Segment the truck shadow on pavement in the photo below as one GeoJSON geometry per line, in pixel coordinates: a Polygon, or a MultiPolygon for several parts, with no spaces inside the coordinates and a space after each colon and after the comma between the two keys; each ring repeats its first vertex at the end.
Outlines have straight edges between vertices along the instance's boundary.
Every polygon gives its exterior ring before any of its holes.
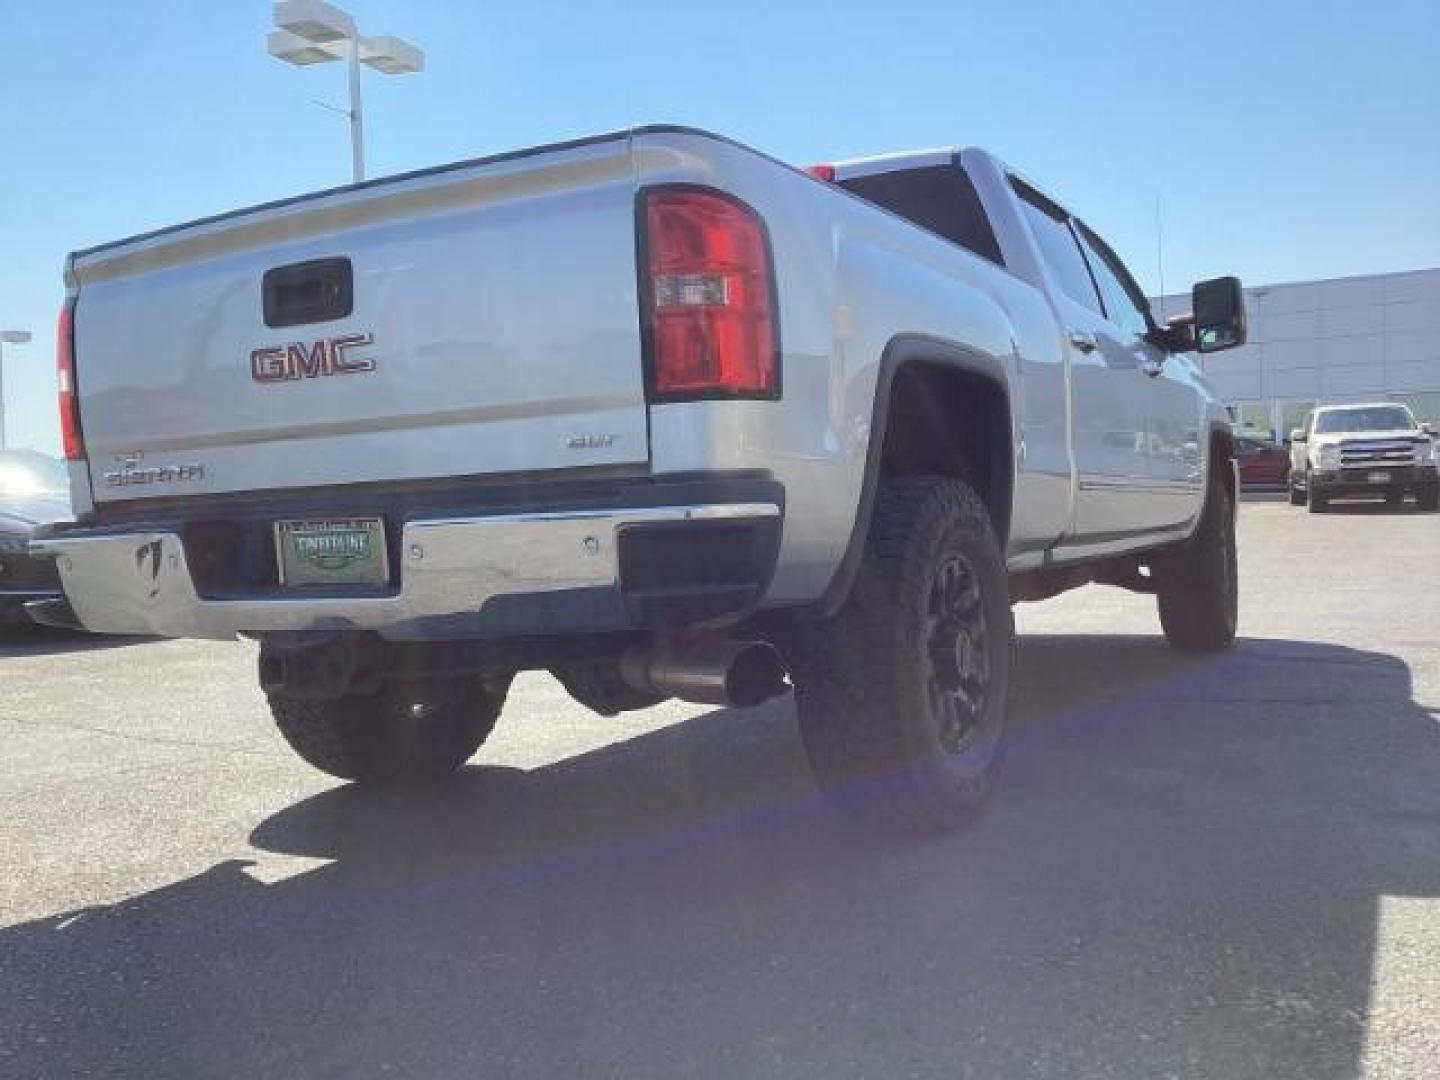
{"type": "Polygon", "coordinates": [[[329,861],[266,885],[240,860],[119,904],[0,930],[0,1062],[8,1075],[209,1076],[757,1076],[1352,1077],[1360,1070],[1367,1027],[1383,1022],[1369,1001],[1381,896],[1440,897],[1440,726],[1412,698],[1409,668],[1392,656],[1315,643],[1250,640],[1221,657],[1181,658],[1153,638],[1044,636],[1023,639],[1012,749],[996,799],[974,826],[958,835],[907,840],[856,835],[813,795],[788,702],[744,713],[716,712],[532,772],[474,767],[440,788],[373,795],[340,787],[295,804],[256,827],[250,842],[263,851],[329,861]]]}

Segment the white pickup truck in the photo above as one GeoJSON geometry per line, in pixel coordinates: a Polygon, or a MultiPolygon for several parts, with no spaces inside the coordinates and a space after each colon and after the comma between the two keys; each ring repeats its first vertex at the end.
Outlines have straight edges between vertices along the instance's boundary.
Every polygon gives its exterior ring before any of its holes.
{"type": "Polygon", "coordinates": [[[1440,481],[1433,430],[1429,424],[1418,422],[1406,404],[1395,402],[1323,406],[1309,413],[1305,426],[1290,432],[1291,464],[1289,490],[1291,505],[1306,505],[1311,513],[1325,513],[1331,499],[1358,496],[1383,496],[1390,505],[1402,504],[1407,493],[1414,493],[1420,510],[1433,511],[1440,507],[1440,481]]]}
{"type": "Polygon", "coordinates": [[[795,687],[803,740],[821,786],[864,811],[936,827],[962,822],[986,794],[1003,732],[1012,659],[1012,604],[1096,581],[1156,594],[1165,635],[1180,649],[1221,649],[1234,638],[1236,603],[1233,443],[1228,418],[1187,354],[1231,348],[1246,337],[1238,281],[1226,277],[1195,286],[1194,315],[1159,326],[1129,272],[1097,233],[1036,185],[980,149],[947,149],[796,169],[721,137],[681,127],[647,127],[445,166],[273,203],[82,251],[69,258],[59,348],[62,420],[79,520],[44,534],[36,549],[57,559],[67,600],[38,606],[36,617],[110,633],[258,639],[260,679],[282,734],[307,761],[338,777],[385,782],[444,774],[465,762],[492,729],[515,671],[549,668],[579,701],[605,715],[673,698],[748,706],[795,687]]]}

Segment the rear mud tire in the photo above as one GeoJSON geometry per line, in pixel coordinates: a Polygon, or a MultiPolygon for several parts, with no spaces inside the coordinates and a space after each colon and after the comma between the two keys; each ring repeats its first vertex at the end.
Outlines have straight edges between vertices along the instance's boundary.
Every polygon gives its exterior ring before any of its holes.
{"type": "Polygon", "coordinates": [[[947,478],[915,477],[886,482],[879,491],[860,570],[842,609],[830,619],[803,627],[796,637],[793,660],[800,731],[813,773],[823,792],[862,822],[911,831],[950,830],[967,823],[987,798],[999,759],[1007,719],[1015,636],[1002,553],[985,505],[969,486],[947,478]]]}

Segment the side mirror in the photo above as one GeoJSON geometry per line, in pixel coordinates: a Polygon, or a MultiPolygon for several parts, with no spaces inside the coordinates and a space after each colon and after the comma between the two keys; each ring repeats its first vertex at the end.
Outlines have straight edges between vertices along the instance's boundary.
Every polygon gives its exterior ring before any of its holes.
{"type": "Polygon", "coordinates": [[[1293,443],[1303,443],[1307,441],[1307,436],[1305,430],[1300,428],[1296,428],[1291,430],[1289,441],[1293,443]]]}
{"type": "Polygon", "coordinates": [[[1436,433],[1434,425],[1428,421],[1424,421],[1420,423],[1419,428],[1424,434],[1434,437],[1436,433]]]}
{"type": "Polygon", "coordinates": [[[1246,319],[1242,285],[1237,277],[1228,276],[1197,283],[1192,290],[1192,309],[1194,313],[1194,334],[1197,351],[1202,354],[1217,352],[1244,344],[1247,339],[1246,319]]]}

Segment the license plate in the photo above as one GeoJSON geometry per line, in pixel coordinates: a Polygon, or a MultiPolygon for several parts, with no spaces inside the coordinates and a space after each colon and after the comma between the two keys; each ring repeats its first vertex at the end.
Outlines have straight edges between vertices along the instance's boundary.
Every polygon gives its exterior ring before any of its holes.
{"type": "Polygon", "coordinates": [[[1390,482],[1391,477],[1387,472],[1379,471],[1373,471],[1368,474],[1368,482],[1374,484],[1390,482]]]}
{"type": "Polygon", "coordinates": [[[378,585],[386,583],[389,577],[384,528],[380,518],[279,521],[275,525],[281,584],[289,585],[356,584],[378,585]]]}

